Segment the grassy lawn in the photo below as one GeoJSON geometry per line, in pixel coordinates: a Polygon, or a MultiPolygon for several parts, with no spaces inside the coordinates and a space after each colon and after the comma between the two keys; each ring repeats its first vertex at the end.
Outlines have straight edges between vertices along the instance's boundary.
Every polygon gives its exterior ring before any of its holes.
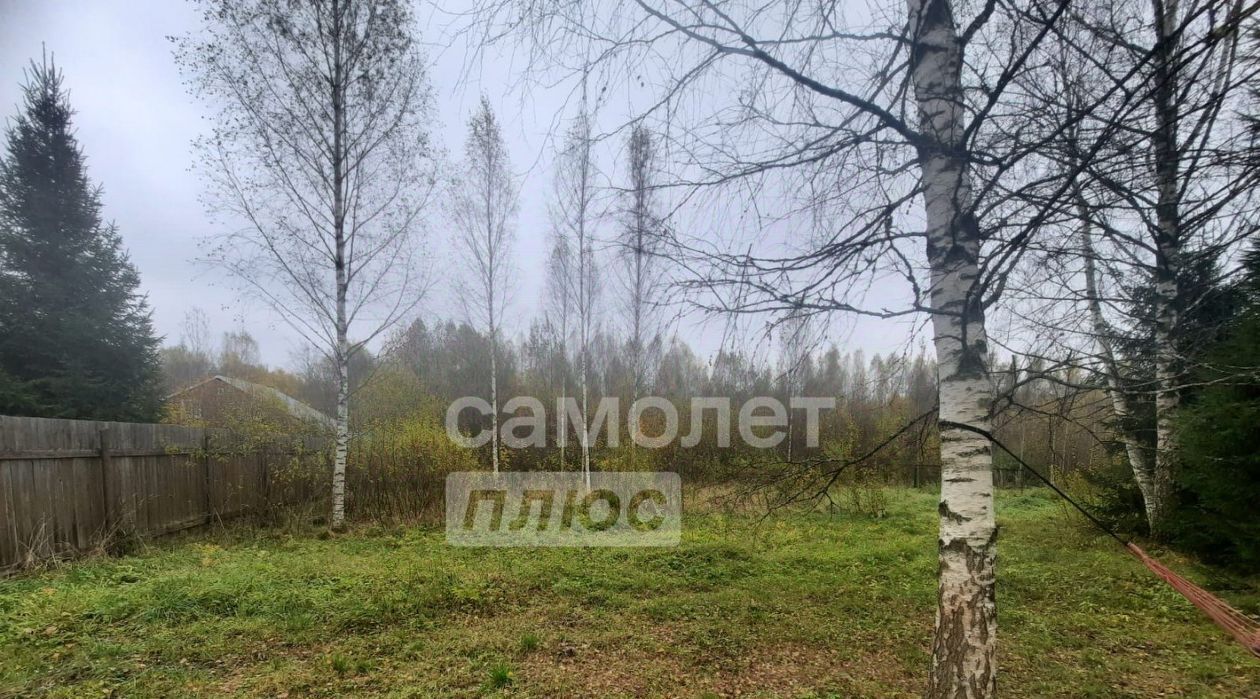
{"type": "MultiPolygon", "coordinates": [[[[681,547],[662,549],[454,549],[444,545],[441,531],[365,527],[329,540],[302,529],[252,532],[243,528],[160,543],[133,557],[85,561],[0,582],[0,696],[345,696],[694,697],[733,696],[793,697],[916,696],[923,688],[934,605],[934,495],[894,490],[887,518],[797,513],[760,522],[715,513],[688,517],[681,547]]],[[[1005,697],[1260,696],[1260,665],[1177,595],[1106,540],[1084,538],[1046,494],[1000,496],[1000,689],[1005,697]]],[[[1164,556],[1251,613],[1260,609],[1260,581],[1222,578],[1187,562],[1164,556]]]]}

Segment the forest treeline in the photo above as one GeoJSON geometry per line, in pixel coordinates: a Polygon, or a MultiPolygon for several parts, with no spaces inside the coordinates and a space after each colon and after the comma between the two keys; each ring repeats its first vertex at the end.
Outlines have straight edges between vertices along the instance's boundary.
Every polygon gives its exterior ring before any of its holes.
{"type": "MultiPolygon", "coordinates": [[[[833,466],[852,463],[843,480],[930,486],[939,476],[935,426],[936,366],[925,349],[873,356],[819,340],[788,363],[778,354],[723,350],[705,359],[680,338],[654,343],[636,395],[665,397],[678,408],[680,437],[693,433],[691,399],[699,397],[729,397],[732,408],[730,431],[740,405],[752,397],[769,396],[788,404],[792,396],[836,398],[836,409],[821,411],[819,446],[807,446],[803,410],[791,411],[787,438],[772,450],[749,447],[736,438],[728,448],[719,448],[715,411],[701,410],[700,443],[688,448],[675,441],[662,449],[637,448],[629,437],[627,411],[636,394],[632,345],[610,329],[593,333],[588,389],[592,405],[604,396],[620,399],[619,446],[610,448],[606,429],[595,441],[593,458],[599,470],[648,469],[678,471],[691,482],[766,481],[787,469],[798,470],[797,486],[817,485],[833,466]]],[[[379,354],[362,353],[350,369],[357,409],[351,423],[355,443],[393,450],[380,436],[426,431],[446,442],[444,423],[447,407],[461,396],[489,396],[490,339],[463,321],[416,321],[392,336],[379,354]]],[[[1029,381],[1025,370],[997,430],[1010,447],[1048,478],[1066,479],[1111,458],[1097,392],[1067,390],[1049,378],[1029,381]]],[[[567,451],[558,446],[559,414],[553,407],[559,397],[578,397],[578,369],[574,356],[566,352],[554,326],[541,318],[514,340],[500,343],[497,377],[502,402],[517,395],[538,398],[546,408],[547,446],[499,450],[507,470],[580,468],[576,431],[569,425],[567,451]]],[[[332,367],[325,358],[312,354],[297,357],[293,369],[267,368],[260,363],[258,345],[248,333],[234,330],[214,339],[194,311],[192,337],[161,350],[168,392],[217,372],[275,387],[327,413],[335,408],[332,367]]],[[[1003,486],[1034,485],[1036,477],[999,458],[1003,486]]],[[[469,411],[461,413],[461,430],[469,435],[491,427],[489,418],[469,411]]],[[[474,466],[490,468],[490,445],[470,454],[474,466]]],[[[661,414],[645,413],[644,433],[659,434],[661,414]]],[[[259,415],[242,416],[241,430],[269,430],[269,426],[248,424],[259,415]]],[[[417,453],[417,467],[447,469],[417,453]]],[[[996,379],[1007,386],[1013,380],[1007,373],[996,379]]]]}

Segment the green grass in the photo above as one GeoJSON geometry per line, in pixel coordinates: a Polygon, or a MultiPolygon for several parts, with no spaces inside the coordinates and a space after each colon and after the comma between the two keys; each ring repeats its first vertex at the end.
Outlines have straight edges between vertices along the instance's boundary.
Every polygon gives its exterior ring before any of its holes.
{"type": "MultiPolygon", "coordinates": [[[[325,540],[310,532],[253,532],[241,529],[163,542],[129,558],[89,560],[0,582],[0,696],[319,696],[719,697],[730,696],[796,697],[917,696],[923,687],[934,608],[935,510],[932,494],[893,491],[886,518],[816,514],[782,515],[753,526],[751,519],[710,514],[687,517],[681,547],[657,549],[458,549],[445,546],[440,531],[366,526],[325,540]]],[[[1006,697],[1260,696],[1260,665],[1172,591],[1106,540],[1083,537],[1048,496],[1031,492],[999,498],[1000,689],[1006,697]]],[[[1163,557],[1251,613],[1260,610],[1258,581],[1228,578],[1166,553],[1163,557]]]]}

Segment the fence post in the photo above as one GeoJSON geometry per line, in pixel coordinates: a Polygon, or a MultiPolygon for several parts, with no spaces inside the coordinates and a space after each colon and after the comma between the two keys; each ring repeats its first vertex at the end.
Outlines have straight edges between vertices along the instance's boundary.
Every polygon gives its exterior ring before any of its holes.
{"type": "Polygon", "coordinates": [[[112,467],[112,458],[110,444],[110,428],[104,427],[99,429],[99,455],[101,466],[103,515],[104,521],[104,529],[107,533],[115,523],[115,517],[111,512],[111,493],[109,483],[112,467]]]}

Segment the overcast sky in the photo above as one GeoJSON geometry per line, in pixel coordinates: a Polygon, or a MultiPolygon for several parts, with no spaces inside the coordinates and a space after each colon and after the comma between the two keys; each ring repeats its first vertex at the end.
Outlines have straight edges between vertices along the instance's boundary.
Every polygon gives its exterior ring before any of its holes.
{"type": "MultiPolygon", "coordinates": [[[[183,85],[166,37],[196,29],[199,20],[193,6],[179,0],[0,0],[0,111],[7,119],[17,111],[24,68],[46,48],[63,72],[76,113],[75,124],[93,181],[102,185],[105,217],[117,223],[151,304],[157,329],[171,345],[178,342],[185,313],[195,306],[207,311],[215,330],[246,329],[259,340],[264,362],[285,366],[303,342],[266,307],[235,294],[233,284],[197,263],[200,240],[215,233],[199,200],[203,185],[189,170],[193,157],[191,142],[206,128],[205,115],[183,85]]],[[[434,134],[454,158],[460,156],[468,114],[483,90],[501,116],[522,189],[517,245],[520,260],[514,332],[525,331],[542,290],[547,228],[546,205],[551,187],[550,160],[558,115],[564,114],[573,86],[564,84],[521,93],[513,56],[495,52],[474,61],[463,42],[451,36],[456,21],[451,13],[421,6],[418,13],[429,57],[440,119],[434,134]]],[[[835,320],[829,337],[847,347],[886,352],[905,348],[906,324],[835,320]]],[[[435,217],[430,243],[435,262],[435,292],[421,311],[427,315],[459,317],[445,290],[450,289],[449,236],[435,217]]],[[[683,320],[676,331],[704,355],[712,352],[720,342],[722,322],[683,320]]]]}

